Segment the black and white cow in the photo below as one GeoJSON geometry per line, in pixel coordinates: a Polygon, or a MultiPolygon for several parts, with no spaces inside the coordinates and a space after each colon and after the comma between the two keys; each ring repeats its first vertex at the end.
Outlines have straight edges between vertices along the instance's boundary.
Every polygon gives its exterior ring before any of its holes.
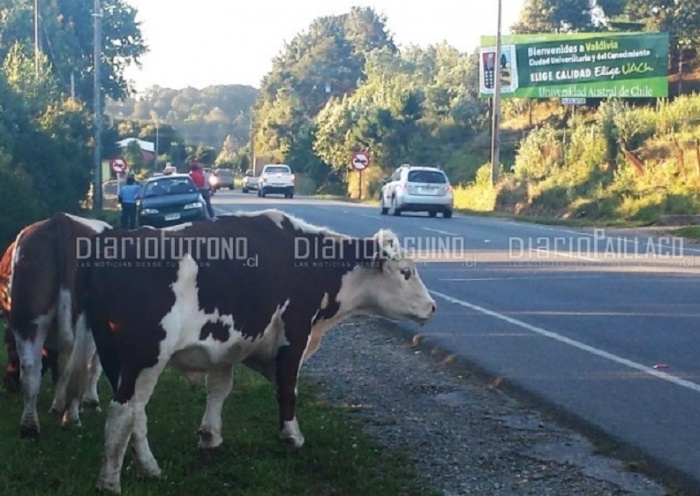
{"type": "Polygon", "coordinates": [[[411,260],[405,258],[396,235],[385,229],[368,238],[354,238],[311,225],[278,211],[270,211],[222,217],[213,222],[184,225],[174,230],[143,229],[105,232],[86,243],[79,290],[104,370],[115,392],[105,424],[105,457],[97,487],[120,493],[120,477],[125,451],[130,440],[141,472],[156,477],[162,473],[148,445],[146,407],[161,372],[168,364],[186,372],[207,373],[207,404],[200,428],[200,448],[213,448],[221,445],[221,409],[232,388],[232,366],[239,361],[267,377],[276,387],[279,409],[279,437],[299,448],[305,442],[295,415],[296,385],[301,363],[315,352],[325,331],[353,314],[361,313],[426,322],[437,309],[411,260]]]}
{"type": "Polygon", "coordinates": [[[80,424],[80,402],[97,409],[99,402],[97,386],[102,370],[92,337],[84,327],[84,320],[75,309],[75,279],[77,271],[76,257],[77,241],[112,228],[108,223],[63,213],[57,213],[51,217],[31,224],[21,231],[10,249],[10,271],[6,263],[0,264],[0,300],[9,317],[5,340],[8,350],[8,364],[6,370],[6,383],[12,383],[19,376],[24,404],[24,408],[20,422],[20,434],[24,437],[38,438],[40,428],[36,406],[43,368],[55,361],[55,392],[51,410],[61,414],[63,427],[80,424]]]}

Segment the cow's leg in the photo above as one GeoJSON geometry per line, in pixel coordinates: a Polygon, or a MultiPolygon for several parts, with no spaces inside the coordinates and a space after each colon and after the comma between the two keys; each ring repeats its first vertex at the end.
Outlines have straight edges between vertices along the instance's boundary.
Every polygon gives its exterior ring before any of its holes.
{"type": "Polygon", "coordinates": [[[279,435],[280,439],[291,444],[299,449],[304,443],[304,438],[300,430],[295,413],[295,407],[297,388],[297,379],[305,347],[293,341],[290,345],[284,346],[279,349],[277,356],[276,381],[277,389],[277,397],[279,408],[279,435]]]}
{"type": "Polygon", "coordinates": [[[102,366],[97,353],[93,353],[88,372],[88,384],[82,399],[82,403],[83,407],[95,412],[100,412],[98,386],[99,379],[102,372],[102,366]]]}
{"type": "Polygon", "coordinates": [[[57,358],[57,379],[55,383],[55,391],[53,400],[50,409],[50,413],[62,415],[66,409],[66,395],[67,371],[70,358],[71,350],[61,349],[56,352],[57,358]]]}
{"type": "MultiPolygon", "coordinates": [[[[57,324],[55,334],[51,336],[52,340],[51,346],[58,350],[58,379],[55,386],[55,393],[50,412],[65,414],[67,408],[71,411],[75,410],[74,400],[68,391],[69,386],[75,388],[74,384],[69,383],[75,379],[72,374],[77,371],[73,370],[76,350],[76,346],[84,344],[81,340],[79,344],[77,340],[85,336],[79,336],[79,331],[74,328],[72,321],[72,300],[70,292],[63,288],[58,293],[57,324]]],[[[66,415],[62,421],[65,425],[66,415]]]]}
{"type": "MultiPolygon", "coordinates": [[[[94,339],[87,329],[85,321],[85,315],[81,314],[76,322],[74,332],[70,331],[74,337],[68,362],[62,374],[65,382],[65,395],[68,406],[63,415],[62,422],[62,427],[80,426],[80,406],[83,393],[86,389],[88,381],[88,371],[90,362],[95,351],[94,339]]],[[[69,329],[65,331],[65,336],[68,336],[69,329]]]]}
{"type": "Polygon", "coordinates": [[[14,332],[12,331],[10,326],[8,325],[5,330],[4,340],[7,353],[7,364],[5,368],[4,385],[7,392],[16,393],[20,391],[20,362],[16,344],[14,332]]]}
{"type": "Polygon", "coordinates": [[[145,410],[147,404],[154,389],[159,375],[163,368],[162,366],[156,366],[156,368],[143,370],[137,381],[133,402],[134,416],[134,427],[132,441],[132,446],[136,460],[138,464],[140,474],[144,476],[153,478],[160,477],[161,473],[158,463],[151,451],[147,437],[147,416],[145,410]]]}
{"type": "Polygon", "coordinates": [[[147,418],[145,412],[145,408],[154,389],[157,379],[168,360],[164,360],[151,368],[134,371],[129,369],[123,369],[120,374],[119,385],[113,399],[110,404],[105,425],[105,446],[104,459],[97,484],[97,488],[120,493],[121,489],[120,478],[125,452],[130,440],[132,445],[137,462],[142,472],[152,476],[160,475],[160,469],[150,449],[147,439],[147,418]]]}
{"type": "Polygon", "coordinates": [[[199,448],[210,449],[220,446],[223,441],[221,434],[221,428],[222,422],[221,415],[223,406],[226,399],[232,390],[233,376],[233,367],[224,367],[209,371],[206,378],[207,396],[206,409],[198,432],[199,436],[199,448]]]}
{"type": "Polygon", "coordinates": [[[37,319],[35,336],[34,340],[26,339],[16,335],[17,351],[20,362],[20,376],[24,406],[20,422],[20,437],[37,439],[39,435],[40,428],[36,405],[41,382],[42,352],[43,344],[50,325],[51,318],[41,318],[37,319]]]}

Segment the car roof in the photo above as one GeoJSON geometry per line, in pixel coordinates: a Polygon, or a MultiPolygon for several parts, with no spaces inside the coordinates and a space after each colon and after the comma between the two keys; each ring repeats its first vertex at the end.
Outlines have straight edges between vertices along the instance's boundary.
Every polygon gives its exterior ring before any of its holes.
{"type": "Polygon", "coordinates": [[[176,174],[164,174],[159,176],[155,176],[147,179],[145,182],[146,183],[158,180],[160,180],[172,178],[186,178],[191,179],[189,175],[187,174],[182,173],[178,173],[176,174]]]}
{"type": "Polygon", "coordinates": [[[443,173],[445,172],[441,169],[437,167],[433,166],[416,166],[405,164],[400,167],[409,170],[423,170],[438,171],[443,173]]]}
{"type": "Polygon", "coordinates": [[[263,167],[265,168],[270,167],[283,167],[292,168],[287,164],[267,164],[263,167]]]}

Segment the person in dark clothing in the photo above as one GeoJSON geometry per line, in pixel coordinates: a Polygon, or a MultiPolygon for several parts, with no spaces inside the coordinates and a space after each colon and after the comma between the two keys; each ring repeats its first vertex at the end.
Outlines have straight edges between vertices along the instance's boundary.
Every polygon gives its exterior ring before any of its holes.
{"type": "Polygon", "coordinates": [[[127,229],[134,229],[136,226],[136,202],[139,196],[140,186],[137,184],[133,175],[129,175],[126,180],[126,184],[120,188],[118,199],[121,206],[121,227],[127,229]]]}
{"type": "Polygon", "coordinates": [[[192,161],[190,169],[190,176],[204,199],[209,218],[215,218],[215,214],[211,202],[211,192],[210,185],[205,175],[196,161],[192,161]]]}

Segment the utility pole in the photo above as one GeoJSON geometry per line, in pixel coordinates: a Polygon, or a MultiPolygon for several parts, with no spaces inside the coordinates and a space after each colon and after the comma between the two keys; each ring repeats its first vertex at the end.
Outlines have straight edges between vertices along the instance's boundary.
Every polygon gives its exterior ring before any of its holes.
{"type": "Polygon", "coordinates": [[[495,70],[494,93],[492,100],[492,132],[491,155],[491,184],[494,185],[498,182],[500,165],[500,110],[501,76],[500,60],[501,56],[501,50],[502,0],[498,0],[497,33],[495,60],[495,70]]]}
{"type": "Polygon", "coordinates": [[[103,15],[100,4],[100,0],[94,0],[94,10],[93,14],[94,26],[94,90],[94,139],[95,143],[94,158],[94,176],[93,209],[101,210],[103,206],[102,183],[101,142],[102,121],[101,116],[101,88],[100,75],[102,34],[101,32],[103,15]]]}
{"type": "Polygon", "coordinates": [[[40,53],[39,44],[39,0],[35,0],[34,3],[34,54],[35,76],[38,80],[39,74],[39,51],[40,53]]]}
{"type": "Polygon", "coordinates": [[[257,175],[255,159],[255,109],[251,107],[251,116],[250,139],[250,148],[251,146],[250,155],[251,153],[250,162],[250,168],[253,172],[253,175],[257,175]]]}

